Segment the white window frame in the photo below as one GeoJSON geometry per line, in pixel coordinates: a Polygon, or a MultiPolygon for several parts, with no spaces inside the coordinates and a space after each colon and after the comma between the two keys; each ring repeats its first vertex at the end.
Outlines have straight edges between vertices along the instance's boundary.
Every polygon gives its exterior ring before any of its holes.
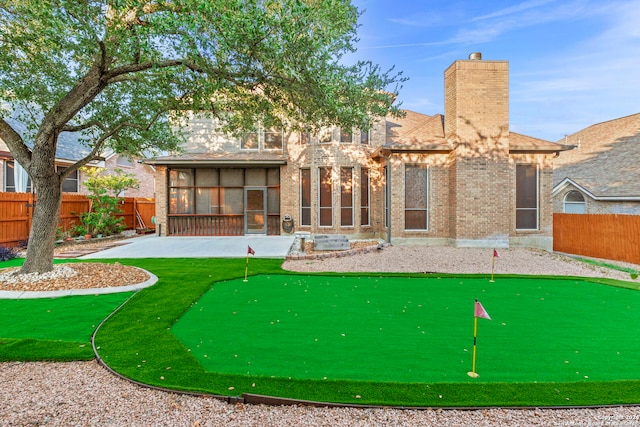
{"type": "Polygon", "coordinates": [[[430,191],[429,184],[430,186],[430,169],[428,165],[424,164],[404,164],[404,194],[405,198],[404,203],[404,226],[405,231],[429,231],[430,221],[429,209],[430,205],[429,203],[430,191]],[[406,204],[407,192],[407,168],[413,168],[424,169],[426,172],[425,182],[424,182],[426,194],[425,207],[415,208],[407,208],[406,204]],[[408,228],[406,224],[406,213],[412,211],[421,212],[425,212],[425,221],[424,228],[408,228]]]}
{"type": "Polygon", "coordinates": [[[354,173],[354,167],[344,166],[346,167],[340,167],[340,226],[343,228],[353,228],[355,225],[355,210],[354,173]],[[349,168],[351,177],[350,176],[351,196],[351,205],[345,208],[342,204],[343,190],[343,183],[342,178],[343,176],[342,171],[349,168]],[[345,209],[351,209],[351,224],[345,225],[342,224],[342,214],[345,209]]]}
{"type": "Polygon", "coordinates": [[[516,227],[516,231],[535,231],[539,230],[540,224],[540,182],[539,165],[531,163],[520,163],[516,165],[516,174],[518,166],[526,166],[528,167],[535,166],[535,170],[536,174],[535,178],[536,182],[536,204],[535,208],[536,216],[535,214],[536,223],[535,228],[518,228],[517,223],[517,219],[518,211],[530,211],[535,209],[533,208],[519,208],[517,205],[518,194],[517,181],[517,174],[516,177],[516,222],[515,220],[516,227]]]}
{"type": "Polygon", "coordinates": [[[586,200],[583,194],[579,191],[575,190],[571,190],[565,194],[563,201],[563,213],[586,214],[586,200]],[[568,201],[568,197],[573,194],[579,194],[582,198],[582,202],[568,201]],[[573,207],[582,206],[581,212],[576,212],[568,211],[567,206],[575,206],[573,207]]]}

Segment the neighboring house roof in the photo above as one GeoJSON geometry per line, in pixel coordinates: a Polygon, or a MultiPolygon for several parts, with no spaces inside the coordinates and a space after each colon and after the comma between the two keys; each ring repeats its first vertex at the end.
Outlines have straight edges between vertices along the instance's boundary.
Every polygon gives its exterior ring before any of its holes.
{"type": "MultiPolygon", "coordinates": [[[[57,160],[74,162],[83,158],[90,153],[90,149],[79,140],[77,133],[63,132],[59,135],[56,151],[56,158],[57,160]]],[[[20,134],[23,138],[27,131],[26,126],[20,122],[10,118],[4,118],[11,127],[19,134],[20,134]]],[[[33,144],[28,140],[24,142],[31,148],[33,144]]]]}
{"type": "Polygon", "coordinates": [[[559,156],[554,163],[554,192],[570,183],[580,188],[592,198],[602,200],[635,200],[640,198],[640,169],[638,165],[640,161],[640,113],[593,125],[566,137],[563,143],[575,145],[574,149],[559,156]]]}

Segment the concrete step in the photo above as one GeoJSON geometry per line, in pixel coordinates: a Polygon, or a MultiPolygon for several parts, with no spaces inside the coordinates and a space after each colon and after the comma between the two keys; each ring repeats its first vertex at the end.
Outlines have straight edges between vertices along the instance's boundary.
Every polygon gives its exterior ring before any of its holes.
{"type": "Polygon", "coordinates": [[[314,236],[314,249],[319,251],[324,250],[350,250],[350,243],[345,235],[335,235],[318,235],[314,236]]]}

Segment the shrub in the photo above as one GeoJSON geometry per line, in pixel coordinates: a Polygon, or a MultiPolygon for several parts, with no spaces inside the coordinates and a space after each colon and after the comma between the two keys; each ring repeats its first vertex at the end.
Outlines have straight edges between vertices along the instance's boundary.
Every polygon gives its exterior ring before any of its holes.
{"type": "Polygon", "coordinates": [[[0,261],[7,261],[18,257],[18,254],[15,248],[11,247],[0,246],[0,261]]]}

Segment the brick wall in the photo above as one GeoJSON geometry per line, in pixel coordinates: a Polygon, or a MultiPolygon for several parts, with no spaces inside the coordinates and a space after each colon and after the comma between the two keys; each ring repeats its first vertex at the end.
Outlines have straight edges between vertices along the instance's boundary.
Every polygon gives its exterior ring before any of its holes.
{"type": "Polygon", "coordinates": [[[449,212],[450,236],[458,246],[484,245],[494,242],[498,246],[507,246],[512,223],[506,212],[511,212],[513,182],[509,166],[509,124],[508,61],[497,61],[466,60],[454,62],[445,72],[445,136],[455,147],[450,155],[449,182],[449,198],[452,203],[449,212]]]}
{"type": "Polygon", "coordinates": [[[288,160],[286,166],[281,167],[281,213],[291,215],[294,219],[295,231],[305,231],[315,234],[346,234],[353,238],[384,237],[382,205],[383,206],[384,183],[382,165],[371,158],[371,154],[380,146],[386,142],[386,130],[385,121],[380,121],[370,130],[370,144],[360,144],[359,141],[351,144],[339,142],[339,130],[332,131],[333,142],[327,143],[320,143],[313,138],[310,144],[300,144],[297,138],[289,138],[287,146],[288,160]],[[333,227],[320,227],[318,217],[318,169],[329,167],[332,171],[333,227]],[[353,167],[353,203],[354,215],[353,226],[341,227],[340,222],[340,167],[353,167]],[[300,168],[307,168],[311,170],[311,226],[300,226],[300,168]],[[369,168],[371,185],[370,204],[370,225],[361,227],[360,208],[360,174],[362,168],[369,168]]]}

